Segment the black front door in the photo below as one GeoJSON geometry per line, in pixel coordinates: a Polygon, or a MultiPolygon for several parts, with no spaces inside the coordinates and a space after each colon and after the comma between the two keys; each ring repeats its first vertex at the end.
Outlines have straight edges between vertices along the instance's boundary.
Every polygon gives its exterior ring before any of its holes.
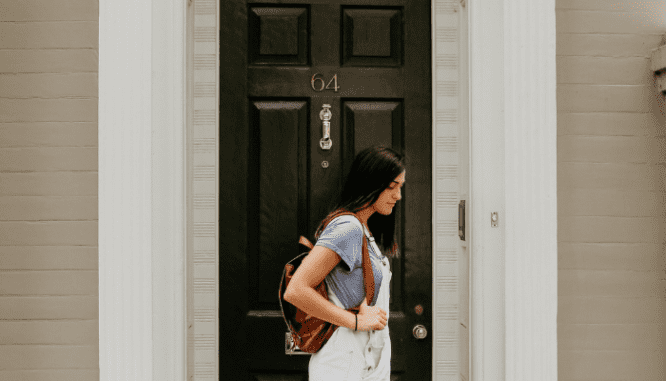
{"type": "Polygon", "coordinates": [[[313,240],[314,230],[340,192],[343,177],[357,151],[376,144],[388,145],[406,156],[406,180],[402,201],[395,210],[399,224],[400,256],[392,260],[390,324],[393,380],[431,380],[432,335],[417,341],[412,332],[414,325],[422,324],[432,333],[431,108],[430,2],[409,0],[315,0],[307,1],[291,0],[255,3],[244,0],[221,0],[220,93],[220,371],[222,380],[306,380],[309,355],[285,355],[285,327],[278,304],[278,285],[284,264],[304,249],[297,244],[299,234],[313,240]],[[324,133],[320,113],[330,109],[330,150],[319,145],[324,133]]]}

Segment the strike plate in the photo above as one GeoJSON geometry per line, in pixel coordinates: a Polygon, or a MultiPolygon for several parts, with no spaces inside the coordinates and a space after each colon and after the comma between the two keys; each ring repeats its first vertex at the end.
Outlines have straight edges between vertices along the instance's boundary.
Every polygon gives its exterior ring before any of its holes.
{"type": "Polygon", "coordinates": [[[491,227],[497,227],[498,225],[498,221],[499,217],[498,216],[498,212],[492,212],[491,215],[491,227]]]}

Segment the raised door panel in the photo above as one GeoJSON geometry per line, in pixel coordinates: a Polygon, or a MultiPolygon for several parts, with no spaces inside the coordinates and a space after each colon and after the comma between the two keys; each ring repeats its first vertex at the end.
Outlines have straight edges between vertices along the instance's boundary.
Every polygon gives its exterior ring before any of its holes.
{"type": "Polygon", "coordinates": [[[342,7],[342,66],[398,67],[402,64],[403,42],[403,19],[402,8],[354,7],[342,7]]]}
{"type": "Polygon", "coordinates": [[[307,228],[302,217],[306,215],[308,198],[307,187],[307,166],[308,113],[309,109],[307,101],[281,100],[252,100],[250,105],[249,142],[248,199],[248,256],[250,287],[250,308],[254,310],[276,309],[276,293],[274,285],[279,283],[281,273],[275,271],[289,261],[297,247],[294,237],[307,228]]]}
{"type": "Polygon", "coordinates": [[[249,63],[253,65],[307,65],[309,60],[310,35],[309,24],[309,6],[293,7],[251,6],[248,13],[248,42],[249,63]]]}

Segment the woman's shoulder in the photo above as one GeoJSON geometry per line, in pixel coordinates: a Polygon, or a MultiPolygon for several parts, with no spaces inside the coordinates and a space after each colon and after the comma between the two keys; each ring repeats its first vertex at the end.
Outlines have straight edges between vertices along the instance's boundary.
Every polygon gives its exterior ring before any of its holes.
{"type": "Polygon", "coordinates": [[[355,216],[351,215],[342,215],[344,216],[339,216],[333,219],[329,224],[330,227],[343,227],[343,226],[347,229],[349,229],[362,231],[363,228],[361,223],[355,216]]]}
{"type": "Polygon", "coordinates": [[[323,231],[320,238],[329,239],[340,239],[344,237],[352,237],[361,236],[363,233],[363,228],[361,223],[355,216],[349,215],[345,215],[334,218],[330,221],[323,231]]]}

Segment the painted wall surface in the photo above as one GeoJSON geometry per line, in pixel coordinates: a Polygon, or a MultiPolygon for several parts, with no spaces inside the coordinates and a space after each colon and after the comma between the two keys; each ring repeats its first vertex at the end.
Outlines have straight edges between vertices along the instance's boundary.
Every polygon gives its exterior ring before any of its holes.
{"type": "Polygon", "coordinates": [[[660,45],[661,37],[666,31],[666,4],[661,1],[632,3],[601,0],[558,0],[556,4],[557,31],[558,123],[558,238],[559,243],[558,358],[559,379],[563,381],[604,380],[634,380],[655,381],[664,379],[664,308],[666,304],[664,246],[666,191],[666,124],[662,100],[653,87],[653,78],[649,68],[649,52],[660,45]]]}
{"type": "Polygon", "coordinates": [[[0,3],[0,380],[40,381],[99,380],[98,351],[97,169],[98,29],[98,0],[20,0],[0,3]]]}

